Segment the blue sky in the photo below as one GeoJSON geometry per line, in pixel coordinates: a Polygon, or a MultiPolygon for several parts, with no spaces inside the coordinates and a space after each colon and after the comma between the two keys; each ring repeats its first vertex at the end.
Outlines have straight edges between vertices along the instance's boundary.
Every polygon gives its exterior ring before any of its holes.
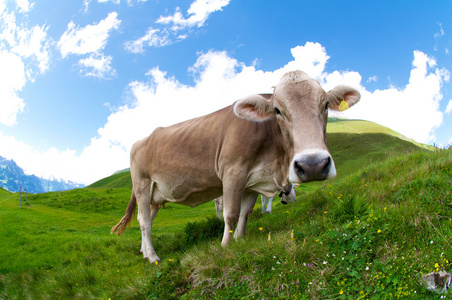
{"type": "Polygon", "coordinates": [[[419,142],[444,146],[452,144],[452,86],[450,81],[452,40],[452,1],[340,1],[190,0],[186,1],[158,0],[68,0],[62,1],[0,0],[0,156],[15,160],[27,173],[45,177],[61,178],[87,184],[129,166],[129,151],[133,142],[150,134],[154,128],[171,124],[214,111],[250,94],[270,91],[285,71],[301,69],[320,81],[327,91],[337,84],[348,84],[360,90],[363,100],[340,117],[370,120],[391,128],[419,142]]]}

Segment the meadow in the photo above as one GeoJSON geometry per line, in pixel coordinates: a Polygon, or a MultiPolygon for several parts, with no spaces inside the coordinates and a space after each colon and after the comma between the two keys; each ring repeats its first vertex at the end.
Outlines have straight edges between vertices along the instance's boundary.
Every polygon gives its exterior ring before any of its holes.
{"type": "Polygon", "coordinates": [[[113,175],[86,188],[63,192],[28,195],[29,206],[19,207],[19,195],[0,190],[0,299],[243,299],[441,299],[452,296],[431,293],[420,285],[420,275],[440,270],[451,271],[452,257],[452,149],[440,150],[416,144],[378,125],[362,121],[337,121],[328,125],[328,143],[338,170],[338,176],[335,180],[303,185],[297,189],[298,202],[285,206],[275,200],[272,214],[262,215],[259,199],[248,222],[246,236],[223,249],[220,244],[224,224],[216,218],[213,201],[195,208],[169,204],[157,214],[153,228],[153,243],[162,261],[155,265],[143,260],[140,251],[141,236],[137,221],[120,237],[110,234],[110,229],[123,215],[130,197],[130,176],[128,171],[113,175]]]}

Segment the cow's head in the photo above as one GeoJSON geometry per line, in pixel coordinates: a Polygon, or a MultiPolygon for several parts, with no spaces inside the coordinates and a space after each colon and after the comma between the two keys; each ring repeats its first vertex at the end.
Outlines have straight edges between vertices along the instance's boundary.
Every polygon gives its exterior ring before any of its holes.
{"type": "Polygon", "coordinates": [[[289,182],[307,182],[315,180],[321,180],[336,177],[336,169],[332,158],[327,148],[326,141],[326,127],[328,115],[328,110],[344,110],[356,104],[360,98],[359,92],[351,87],[343,86],[338,86],[326,93],[317,81],[311,78],[305,73],[301,71],[287,72],[275,88],[273,94],[253,95],[235,102],[234,111],[237,116],[246,119],[260,122],[276,118],[282,133],[284,141],[292,151],[293,155],[289,169],[289,182]]]}

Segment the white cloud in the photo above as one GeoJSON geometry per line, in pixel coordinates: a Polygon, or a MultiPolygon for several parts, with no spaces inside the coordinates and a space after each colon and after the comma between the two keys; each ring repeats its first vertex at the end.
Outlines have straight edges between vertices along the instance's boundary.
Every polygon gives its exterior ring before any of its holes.
{"type": "Polygon", "coordinates": [[[172,24],[171,29],[175,31],[183,29],[187,27],[192,27],[196,26],[199,27],[203,26],[205,22],[208,18],[210,14],[216,11],[221,11],[223,7],[227,6],[231,0],[195,0],[187,11],[189,18],[185,19],[179,7],[176,8],[176,12],[171,16],[167,16],[165,17],[161,16],[156,22],[157,23],[169,25],[172,24]]]}
{"type": "MultiPolygon", "coordinates": [[[[110,2],[114,4],[119,5],[121,2],[121,0],[99,0],[96,2],[101,3],[108,3],[110,2]]],[[[126,1],[128,6],[132,6],[134,2],[140,3],[141,2],[145,2],[148,0],[128,0],[126,1]]],[[[85,0],[83,1],[85,8],[85,14],[88,10],[89,6],[92,1],[93,0],[85,0]]]]}
{"type": "Polygon", "coordinates": [[[111,67],[112,57],[110,56],[105,56],[102,54],[98,54],[96,55],[90,55],[88,58],[82,59],[78,62],[81,68],[81,72],[86,76],[95,77],[103,79],[108,79],[114,77],[116,73],[115,69],[111,67]]]}
{"type": "Polygon", "coordinates": [[[291,49],[291,53],[294,58],[294,60],[288,63],[285,68],[287,69],[294,70],[298,69],[304,71],[312,77],[316,78],[320,78],[325,68],[326,63],[330,57],[327,54],[325,48],[318,43],[308,42],[303,46],[298,46],[291,49]]]}
{"type": "Polygon", "coordinates": [[[136,81],[129,83],[128,90],[131,100],[128,104],[115,109],[108,118],[104,126],[98,130],[98,135],[91,139],[90,143],[79,155],[75,151],[50,149],[44,153],[36,151],[29,146],[22,144],[11,137],[0,136],[0,143],[8,145],[6,150],[2,149],[0,155],[14,159],[30,173],[58,177],[84,183],[91,183],[129,165],[129,151],[134,142],[150,134],[156,127],[170,125],[191,118],[206,114],[231,104],[236,100],[250,94],[271,92],[272,88],[286,71],[297,69],[303,69],[321,82],[326,91],[338,84],[347,84],[359,89],[362,95],[362,101],[351,109],[342,114],[347,117],[371,120],[380,123],[421,142],[434,139],[434,130],[441,122],[442,114],[439,110],[442,84],[449,80],[449,71],[438,68],[434,59],[419,51],[415,51],[409,82],[404,88],[389,88],[385,90],[368,91],[361,85],[362,77],[358,72],[341,71],[325,72],[325,66],[329,58],[325,49],[319,43],[309,43],[290,49],[294,58],[284,66],[273,71],[265,72],[244,64],[231,57],[225,52],[211,51],[199,54],[197,61],[188,70],[194,78],[194,85],[183,84],[157,67],[148,71],[148,81],[136,81]]]}
{"type": "Polygon", "coordinates": [[[32,4],[30,4],[28,0],[15,0],[17,6],[20,10],[20,12],[27,12],[31,10],[34,5],[34,3],[32,4]]]}
{"type": "MultiPolygon", "coordinates": [[[[106,3],[111,2],[115,4],[120,4],[121,0],[98,0],[99,3],[106,3]]],[[[132,5],[134,1],[135,2],[139,3],[141,2],[145,2],[148,0],[128,0],[126,1],[128,5],[132,5]]]]}
{"type": "Polygon", "coordinates": [[[116,17],[118,16],[116,12],[112,12],[104,19],[99,22],[99,23],[81,28],[75,25],[72,21],[68,24],[68,28],[63,34],[57,44],[63,58],[70,54],[74,54],[81,55],[93,53],[100,53],[105,47],[111,31],[119,28],[121,21],[116,17]]]}
{"type": "Polygon", "coordinates": [[[112,66],[112,57],[104,55],[102,52],[106,45],[111,31],[118,30],[121,23],[116,12],[111,12],[107,17],[96,24],[87,26],[83,28],[76,27],[74,23],[70,22],[66,31],[61,37],[57,45],[59,48],[63,58],[70,54],[83,55],[90,54],[89,56],[79,60],[78,65],[81,73],[85,76],[89,76],[104,79],[108,79],[116,75],[116,71],[112,66]]]}
{"type": "MultiPolygon", "coordinates": [[[[17,0],[16,5],[17,9],[10,12],[6,9],[6,4],[4,1],[0,2],[0,123],[11,127],[17,123],[17,115],[22,112],[25,104],[24,100],[19,97],[19,93],[25,85],[27,81],[33,81],[36,74],[43,74],[48,70],[50,63],[50,46],[52,41],[47,35],[48,27],[37,25],[31,28],[27,28],[27,23],[23,24],[19,22],[16,16],[16,10],[24,14],[31,10],[34,5],[25,0],[21,1],[17,0]]],[[[26,19],[27,15],[23,15],[17,15],[26,19]]]]}
{"type": "Polygon", "coordinates": [[[450,114],[452,111],[452,100],[449,100],[449,102],[446,108],[445,113],[446,114],[450,114]]]}
{"type": "Polygon", "coordinates": [[[40,177],[49,178],[61,178],[70,180],[74,180],[80,183],[91,183],[95,180],[112,174],[115,170],[117,163],[113,163],[113,167],[108,167],[109,163],[115,162],[119,159],[123,159],[122,165],[126,164],[124,148],[118,145],[108,144],[108,140],[96,139],[92,139],[90,146],[84,149],[80,156],[73,150],[67,149],[62,151],[55,148],[50,148],[44,152],[39,151],[27,144],[17,140],[13,137],[3,135],[0,131],[0,143],[2,146],[0,155],[8,159],[14,159],[17,164],[23,168],[26,174],[33,174],[40,177]],[[99,167],[106,168],[106,170],[99,169],[99,167]]]}
{"type": "Polygon", "coordinates": [[[216,11],[220,11],[229,4],[230,0],[195,0],[187,11],[189,17],[185,18],[180,8],[178,7],[173,15],[167,16],[160,16],[156,22],[156,24],[164,25],[160,28],[149,27],[145,35],[135,40],[126,42],[124,47],[129,51],[135,53],[144,53],[144,46],[153,47],[160,47],[169,45],[187,38],[188,34],[185,32],[180,34],[180,31],[187,30],[193,27],[200,27],[204,25],[210,14],[216,11]]]}
{"type": "Polygon", "coordinates": [[[17,42],[11,50],[13,52],[25,58],[29,57],[33,57],[36,59],[40,73],[44,73],[48,70],[50,63],[50,58],[51,56],[49,48],[52,41],[47,36],[47,28],[44,26],[40,26],[36,25],[30,30],[22,29],[17,32],[17,42]]]}
{"type": "MultiPolygon", "coordinates": [[[[36,62],[39,72],[41,74],[47,71],[49,67],[51,55],[50,52],[50,46],[53,42],[51,38],[47,36],[48,27],[41,25],[42,26],[37,25],[29,29],[27,26],[18,22],[14,12],[9,13],[6,11],[0,14],[0,41],[4,42],[0,44],[0,50],[3,49],[16,54],[23,58],[33,58],[32,62],[27,64],[27,73],[31,75],[37,72],[33,69],[36,62]]],[[[31,6],[26,6],[27,0],[22,4],[24,8],[27,7],[31,8],[31,6]]]]}
{"type": "Polygon", "coordinates": [[[373,82],[377,82],[378,78],[375,74],[374,76],[372,76],[367,79],[367,83],[373,82]]]}
{"type": "MultiPolygon", "coordinates": [[[[439,105],[443,96],[441,90],[444,83],[449,81],[450,75],[449,70],[437,68],[435,59],[420,51],[414,51],[413,67],[410,74],[409,83],[403,88],[399,88],[391,87],[385,90],[378,90],[370,92],[361,87],[362,99],[354,108],[339,114],[348,118],[355,118],[369,120],[388,127],[398,132],[419,142],[426,143],[431,143],[435,141],[434,130],[442,124],[443,114],[439,109],[439,105]]],[[[341,82],[341,77],[331,81],[336,84],[341,82]]]]}
{"type": "Polygon", "coordinates": [[[434,38],[437,39],[443,37],[445,34],[445,32],[441,23],[438,23],[439,28],[440,26],[439,32],[438,32],[434,34],[434,38]]]}
{"type": "Polygon", "coordinates": [[[120,2],[120,0],[98,0],[99,3],[104,3],[111,2],[115,4],[119,4],[120,2]]]}
{"type": "Polygon", "coordinates": [[[12,53],[4,52],[0,52],[0,75],[0,123],[5,125],[12,126],[16,123],[17,114],[21,112],[25,105],[24,101],[16,94],[22,89],[25,84],[25,76],[24,65],[20,57],[12,53]]]}
{"type": "Polygon", "coordinates": [[[170,35],[168,31],[162,33],[159,29],[149,28],[146,33],[143,37],[133,41],[129,41],[125,43],[125,48],[129,51],[133,53],[144,53],[144,46],[155,47],[160,47],[168,45],[172,43],[170,39],[170,35]]]}

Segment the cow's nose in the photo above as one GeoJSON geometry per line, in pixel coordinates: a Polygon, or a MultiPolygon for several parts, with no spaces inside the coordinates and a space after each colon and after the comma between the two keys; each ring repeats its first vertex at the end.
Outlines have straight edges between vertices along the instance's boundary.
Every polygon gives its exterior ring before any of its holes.
{"type": "Polygon", "coordinates": [[[320,180],[325,180],[328,176],[332,164],[332,160],[329,155],[325,157],[325,156],[320,157],[315,155],[307,155],[302,157],[299,159],[294,161],[294,168],[298,176],[302,182],[306,182],[320,180]]]}

